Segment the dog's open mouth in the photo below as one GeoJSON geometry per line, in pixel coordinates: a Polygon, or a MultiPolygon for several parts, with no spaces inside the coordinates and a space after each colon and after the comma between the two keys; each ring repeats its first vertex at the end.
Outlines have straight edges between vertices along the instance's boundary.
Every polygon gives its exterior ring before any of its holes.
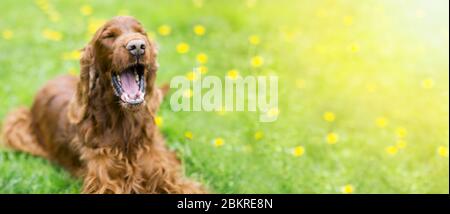
{"type": "Polygon", "coordinates": [[[112,85],[114,89],[115,94],[119,97],[121,101],[127,104],[133,105],[137,105],[141,104],[144,100],[145,91],[144,74],[144,65],[140,64],[136,64],[131,66],[130,66],[125,69],[119,73],[112,75],[112,85]]]}

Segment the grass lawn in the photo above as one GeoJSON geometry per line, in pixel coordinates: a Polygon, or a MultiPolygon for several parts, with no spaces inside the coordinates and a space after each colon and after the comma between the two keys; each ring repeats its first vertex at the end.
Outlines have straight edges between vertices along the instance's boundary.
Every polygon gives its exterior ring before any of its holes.
{"type": "MultiPolygon", "coordinates": [[[[46,81],[60,74],[78,74],[79,49],[87,43],[95,30],[106,20],[116,15],[131,15],[140,20],[159,45],[159,59],[158,84],[167,83],[176,75],[189,75],[194,67],[203,65],[208,75],[214,75],[224,79],[228,76],[277,75],[279,79],[279,106],[273,113],[279,117],[274,123],[260,123],[258,112],[173,112],[167,99],[158,114],[158,122],[169,146],[178,152],[188,175],[206,184],[216,193],[449,193],[449,3],[444,0],[429,1],[383,0],[354,1],[349,0],[299,1],[244,0],[216,1],[211,0],[159,1],[111,1],[1,0],[0,8],[0,122],[9,111],[19,106],[30,106],[35,93],[46,81]],[[186,53],[179,53],[177,46],[184,43],[189,47],[186,53]],[[206,54],[207,62],[197,57],[200,53],[206,54]]],[[[62,169],[42,159],[0,148],[0,193],[78,193],[81,183],[62,169]]]]}

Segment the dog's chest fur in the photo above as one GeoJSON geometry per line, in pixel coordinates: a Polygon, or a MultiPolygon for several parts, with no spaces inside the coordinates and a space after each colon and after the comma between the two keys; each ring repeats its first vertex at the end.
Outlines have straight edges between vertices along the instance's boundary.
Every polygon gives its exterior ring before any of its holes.
{"type": "Polygon", "coordinates": [[[103,189],[98,190],[99,192],[132,193],[152,192],[154,193],[161,192],[158,189],[158,179],[164,178],[163,174],[165,169],[163,167],[166,161],[161,155],[161,151],[157,151],[157,147],[146,145],[142,145],[138,147],[134,147],[133,151],[127,151],[127,153],[116,147],[96,148],[96,149],[84,147],[81,153],[81,158],[85,164],[84,171],[85,177],[91,177],[93,181],[88,181],[84,189],[89,189],[89,183],[95,183],[99,182],[103,184],[103,189]]]}

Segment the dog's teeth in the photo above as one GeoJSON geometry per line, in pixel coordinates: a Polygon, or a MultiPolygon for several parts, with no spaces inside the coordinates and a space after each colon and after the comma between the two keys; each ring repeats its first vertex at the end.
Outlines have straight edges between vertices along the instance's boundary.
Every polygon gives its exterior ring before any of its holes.
{"type": "Polygon", "coordinates": [[[121,76],[117,75],[116,76],[119,81],[121,81],[120,77],[121,76]]]}
{"type": "Polygon", "coordinates": [[[135,79],[138,83],[139,79],[139,74],[138,76],[137,72],[135,72],[135,79]]]}

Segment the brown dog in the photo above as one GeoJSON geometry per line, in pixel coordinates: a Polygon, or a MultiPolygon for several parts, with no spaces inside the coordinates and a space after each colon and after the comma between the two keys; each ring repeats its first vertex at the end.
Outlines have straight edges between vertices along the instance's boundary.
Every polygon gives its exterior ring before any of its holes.
{"type": "Polygon", "coordinates": [[[155,84],[157,66],[155,45],[148,38],[141,24],[132,17],[115,17],[98,30],[89,44],[85,47],[80,63],[81,67],[80,78],[69,76],[61,76],[51,81],[38,92],[30,111],[24,107],[9,114],[6,118],[3,129],[4,143],[11,148],[47,158],[65,167],[76,176],[80,176],[84,179],[83,193],[201,193],[205,190],[198,184],[185,178],[181,170],[180,164],[175,155],[166,148],[162,137],[154,122],[154,117],[164,94],[155,84]]]}

